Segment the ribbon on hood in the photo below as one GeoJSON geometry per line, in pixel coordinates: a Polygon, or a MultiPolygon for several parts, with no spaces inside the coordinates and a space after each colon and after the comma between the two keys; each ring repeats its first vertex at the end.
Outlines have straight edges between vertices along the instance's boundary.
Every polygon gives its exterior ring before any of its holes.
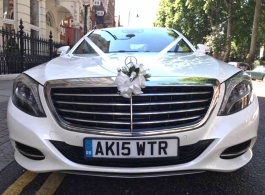
{"type": "MultiPolygon", "coordinates": [[[[145,86],[145,81],[148,80],[144,77],[147,75],[146,70],[144,70],[143,64],[135,64],[131,63],[131,66],[134,66],[135,68],[139,68],[139,70],[138,75],[136,72],[132,72],[131,75],[128,75],[119,70],[116,78],[114,82],[117,86],[119,94],[124,97],[127,98],[131,98],[132,94],[138,95],[143,93],[141,89],[146,87],[145,86]]],[[[87,35],[86,34],[83,38],[99,55],[105,62],[113,62],[96,44],[91,41],[87,35]]],[[[163,56],[173,47],[177,44],[178,44],[181,39],[185,39],[183,35],[178,33],[179,37],[171,43],[161,51],[158,54],[154,61],[157,61],[163,56]]],[[[68,53],[63,53],[62,52],[61,57],[69,58],[76,57],[78,56],[73,55],[71,51],[68,53]]],[[[121,64],[121,62],[119,61],[115,63],[121,64]]],[[[77,57],[80,58],[84,58],[82,57],[77,57]]],[[[81,39],[80,42],[81,44],[81,39]]]]}

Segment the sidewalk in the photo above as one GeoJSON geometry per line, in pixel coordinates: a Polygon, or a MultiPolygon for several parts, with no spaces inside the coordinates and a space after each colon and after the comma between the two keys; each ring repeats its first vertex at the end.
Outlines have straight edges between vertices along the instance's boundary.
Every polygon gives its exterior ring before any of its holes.
{"type": "Polygon", "coordinates": [[[0,125],[0,171],[5,168],[8,164],[14,160],[13,153],[14,151],[12,146],[9,140],[9,138],[7,126],[6,111],[7,113],[7,104],[12,91],[13,79],[11,78],[5,78],[9,80],[4,80],[4,79],[0,77],[0,125]]]}

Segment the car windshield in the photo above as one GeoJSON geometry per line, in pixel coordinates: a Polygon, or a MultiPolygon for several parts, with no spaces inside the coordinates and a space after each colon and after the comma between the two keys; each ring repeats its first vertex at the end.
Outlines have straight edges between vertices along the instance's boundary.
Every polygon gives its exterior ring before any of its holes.
{"type": "MultiPolygon", "coordinates": [[[[160,28],[141,29],[129,28],[128,29],[124,28],[110,28],[108,29],[96,30],[88,36],[91,41],[99,48],[105,53],[126,52],[160,52],[171,43],[180,36],[175,32],[173,30],[160,28]]],[[[192,50],[186,42],[182,38],[173,48],[168,51],[169,52],[184,53],[188,52],[192,52],[192,50]]],[[[77,48],[73,53],[76,54],[85,54],[96,53],[96,52],[85,39],[77,48]]]]}

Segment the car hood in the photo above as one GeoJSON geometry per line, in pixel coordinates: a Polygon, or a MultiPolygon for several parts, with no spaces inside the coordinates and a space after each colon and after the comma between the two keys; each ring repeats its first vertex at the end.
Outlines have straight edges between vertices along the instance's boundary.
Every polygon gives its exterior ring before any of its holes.
{"type": "Polygon", "coordinates": [[[58,57],[46,63],[25,71],[25,73],[43,85],[47,81],[51,80],[80,78],[103,77],[111,77],[115,78],[117,75],[117,68],[120,68],[125,65],[125,59],[129,56],[133,56],[137,59],[138,63],[143,64],[145,69],[148,69],[148,73],[153,77],[192,77],[213,78],[218,80],[222,82],[241,70],[223,62],[217,60],[207,55],[200,56],[193,54],[183,54],[169,53],[157,60],[157,53],[112,53],[107,55],[110,59],[109,61],[105,61],[97,55],[80,55],[76,57],[66,58],[68,57],[58,57]]]}

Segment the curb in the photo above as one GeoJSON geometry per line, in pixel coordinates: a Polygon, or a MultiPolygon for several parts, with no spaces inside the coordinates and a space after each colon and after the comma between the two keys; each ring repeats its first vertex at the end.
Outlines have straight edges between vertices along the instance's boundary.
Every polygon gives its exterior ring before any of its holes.
{"type": "Polygon", "coordinates": [[[0,75],[0,80],[13,80],[21,74],[7,74],[5,75],[0,75]]]}

